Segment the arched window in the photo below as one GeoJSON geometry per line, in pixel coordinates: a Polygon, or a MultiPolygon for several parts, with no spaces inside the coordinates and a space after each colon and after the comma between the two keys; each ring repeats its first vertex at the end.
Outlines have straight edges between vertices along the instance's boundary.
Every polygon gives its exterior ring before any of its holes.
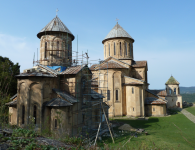
{"type": "Polygon", "coordinates": [[[45,58],[47,58],[47,42],[45,42],[45,58]]]}
{"type": "Polygon", "coordinates": [[[125,52],[127,56],[127,43],[125,41],[125,52]]]}
{"type": "Polygon", "coordinates": [[[132,94],[134,94],[134,88],[132,86],[132,94]]]}
{"type": "Polygon", "coordinates": [[[57,41],[57,48],[56,55],[59,56],[59,41],[57,41]]]}
{"type": "Polygon", "coordinates": [[[176,88],[174,88],[174,94],[176,94],[176,88]]]}
{"type": "Polygon", "coordinates": [[[34,110],[33,114],[34,120],[34,124],[37,124],[37,108],[35,104],[34,106],[34,110]]]}
{"type": "Polygon", "coordinates": [[[118,90],[116,90],[116,101],[118,101],[118,90]]]}
{"type": "Polygon", "coordinates": [[[26,106],[22,105],[22,124],[24,124],[25,118],[25,107],[26,106]]]}
{"type": "Polygon", "coordinates": [[[172,90],[170,88],[169,90],[169,94],[172,94],[172,90]]]}
{"type": "Polygon", "coordinates": [[[120,54],[122,57],[122,52],[121,41],[120,44],[120,54]]]}
{"type": "Polygon", "coordinates": [[[109,45],[109,57],[110,55],[110,43],[109,45]]]}
{"type": "Polygon", "coordinates": [[[178,87],[178,94],[180,94],[180,89],[178,87]]]}
{"type": "Polygon", "coordinates": [[[57,129],[57,119],[55,119],[54,122],[54,128],[57,129]]]}
{"type": "Polygon", "coordinates": [[[115,42],[114,45],[114,55],[116,55],[115,46],[115,42]]]}

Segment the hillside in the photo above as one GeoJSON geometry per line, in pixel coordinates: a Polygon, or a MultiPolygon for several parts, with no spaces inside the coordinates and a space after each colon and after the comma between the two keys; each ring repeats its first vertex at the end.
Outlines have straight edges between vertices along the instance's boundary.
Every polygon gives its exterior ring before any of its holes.
{"type": "Polygon", "coordinates": [[[195,86],[191,86],[193,87],[180,87],[180,93],[183,94],[185,93],[188,94],[192,93],[190,94],[195,93],[195,86]]]}

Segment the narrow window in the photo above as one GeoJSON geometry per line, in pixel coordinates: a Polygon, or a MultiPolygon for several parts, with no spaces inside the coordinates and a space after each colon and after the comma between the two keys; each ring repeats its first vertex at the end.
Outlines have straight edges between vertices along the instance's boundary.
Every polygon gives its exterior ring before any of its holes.
{"type": "Polygon", "coordinates": [[[131,57],[131,43],[129,43],[129,54],[131,57]]]}
{"type": "Polygon", "coordinates": [[[26,106],[22,105],[22,124],[24,124],[25,116],[25,107],[26,106]]]}
{"type": "Polygon", "coordinates": [[[125,52],[127,56],[127,43],[125,41],[125,52]]]}
{"type": "Polygon", "coordinates": [[[107,90],[107,100],[110,100],[110,90],[107,90]]]}
{"type": "Polygon", "coordinates": [[[120,54],[122,57],[122,52],[121,41],[120,44],[120,54]]]}
{"type": "Polygon", "coordinates": [[[134,88],[132,86],[132,94],[134,94],[134,88]]]}
{"type": "Polygon", "coordinates": [[[85,120],[85,114],[82,114],[82,121],[84,124],[85,120]]]}
{"type": "Polygon", "coordinates": [[[45,42],[45,58],[47,58],[47,42],[45,42]]]}
{"type": "Polygon", "coordinates": [[[68,60],[70,57],[69,53],[70,47],[69,49],[70,45],[68,43],[68,60]]]}
{"type": "Polygon", "coordinates": [[[172,90],[170,88],[169,90],[169,94],[172,94],[172,90]]]}
{"type": "Polygon", "coordinates": [[[153,108],[153,111],[155,111],[155,108],[153,108]]]}
{"type": "Polygon", "coordinates": [[[176,88],[174,88],[174,94],[176,94],[176,88]]]}
{"type": "Polygon", "coordinates": [[[133,106],[133,110],[134,112],[134,108],[133,106]]]}
{"type": "Polygon", "coordinates": [[[178,87],[178,94],[180,94],[180,89],[178,87]]]}
{"type": "Polygon", "coordinates": [[[54,122],[54,128],[57,129],[57,119],[55,119],[54,122]]]}
{"type": "Polygon", "coordinates": [[[116,90],[116,101],[118,101],[118,90],[116,90]]]}
{"type": "Polygon", "coordinates": [[[59,41],[57,41],[57,48],[56,55],[59,56],[59,41]]]}
{"type": "Polygon", "coordinates": [[[114,55],[116,55],[115,46],[115,42],[114,45],[114,55]]]}
{"type": "Polygon", "coordinates": [[[34,111],[33,115],[34,119],[34,124],[36,124],[36,120],[37,116],[36,118],[37,114],[37,108],[35,104],[34,106],[34,111]]]}
{"type": "Polygon", "coordinates": [[[110,43],[109,45],[109,57],[110,55],[110,43]]]}

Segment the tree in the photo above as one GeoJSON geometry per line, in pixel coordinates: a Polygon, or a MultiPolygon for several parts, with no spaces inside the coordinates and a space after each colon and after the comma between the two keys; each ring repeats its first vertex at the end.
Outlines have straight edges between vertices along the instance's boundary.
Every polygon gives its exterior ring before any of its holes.
{"type": "Polygon", "coordinates": [[[20,67],[18,63],[14,64],[13,62],[8,59],[10,58],[0,56],[0,123],[7,122],[8,120],[8,107],[4,104],[10,101],[10,96],[12,96],[17,93],[17,78],[16,80],[15,75],[18,75],[20,72],[20,67]]]}
{"type": "Polygon", "coordinates": [[[12,96],[17,93],[17,78],[16,80],[15,75],[18,75],[20,72],[20,67],[18,63],[14,64],[11,60],[8,59],[10,58],[0,56],[0,91],[1,95],[3,94],[4,96],[8,96],[8,95],[12,96]]]}

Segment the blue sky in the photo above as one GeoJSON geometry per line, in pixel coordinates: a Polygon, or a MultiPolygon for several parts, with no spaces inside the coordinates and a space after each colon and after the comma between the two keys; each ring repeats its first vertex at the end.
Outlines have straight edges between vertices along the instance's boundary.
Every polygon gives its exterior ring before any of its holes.
{"type": "MultiPolygon", "coordinates": [[[[21,66],[21,72],[25,69],[32,67],[33,56],[39,46],[39,40],[36,35],[41,29],[55,17],[57,8],[59,9],[58,16],[75,36],[76,38],[78,34],[78,45],[80,54],[88,49],[90,60],[103,59],[103,46],[102,41],[109,32],[116,24],[116,18],[119,18],[119,24],[135,39],[134,46],[134,60],[148,60],[148,81],[150,84],[149,88],[154,89],[165,88],[165,83],[172,74],[180,83],[180,86],[195,86],[193,78],[195,74],[194,64],[195,64],[195,8],[194,10],[195,1],[163,0],[165,1],[149,0],[138,0],[140,1],[123,0],[119,1],[115,0],[109,0],[105,1],[101,0],[46,0],[33,0],[29,1],[21,0],[9,0],[0,2],[0,17],[1,21],[0,30],[0,54],[4,57],[9,57],[14,63],[18,62],[21,66]]],[[[77,47],[77,37],[73,42],[73,51],[75,51],[77,47]]],[[[93,60],[91,63],[95,63],[93,60]]]]}

